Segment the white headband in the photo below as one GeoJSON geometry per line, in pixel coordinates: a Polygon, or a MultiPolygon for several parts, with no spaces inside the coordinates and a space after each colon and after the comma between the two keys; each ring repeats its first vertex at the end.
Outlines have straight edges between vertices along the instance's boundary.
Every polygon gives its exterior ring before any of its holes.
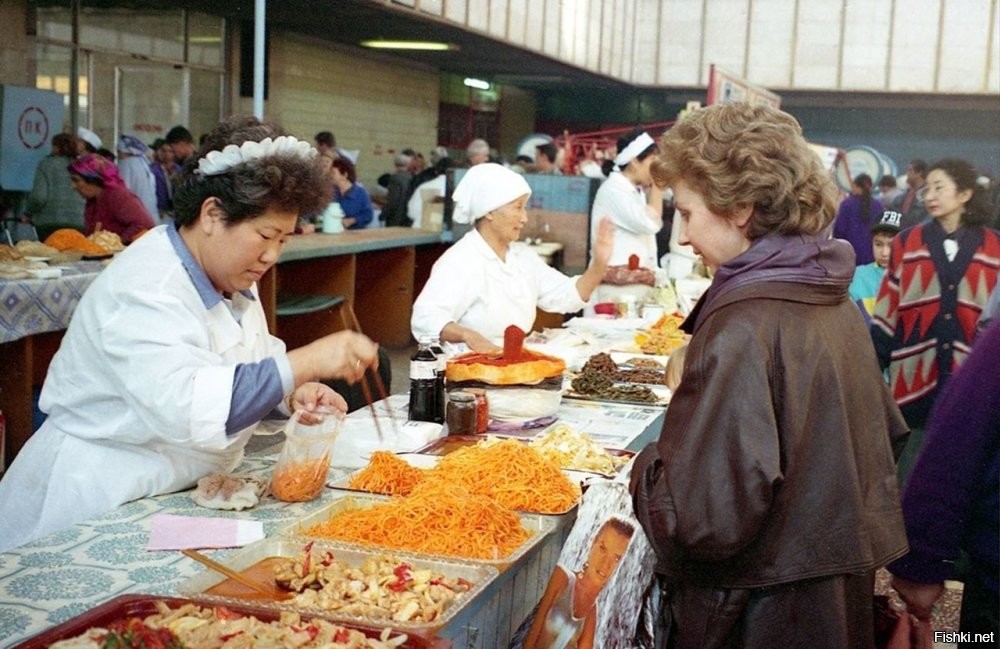
{"type": "Polygon", "coordinates": [[[255,159],[276,155],[296,156],[306,160],[313,157],[318,153],[308,142],[299,140],[292,136],[280,136],[272,140],[269,136],[259,142],[247,141],[238,146],[234,144],[227,145],[221,151],[217,150],[211,151],[198,161],[198,172],[204,176],[211,176],[223,173],[239,165],[255,159]]]}
{"type": "Polygon", "coordinates": [[[627,164],[650,146],[655,144],[653,139],[645,132],[644,132],[626,146],[624,150],[617,155],[614,161],[616,166],[620,169],[624,168],[627,164]]]}
{"type": "Polygon", "coordinates": [[[521,175],[499,164],[493,163],[483,163],[471,167],[464,175],[453,192],[454,208],[452,219],[454,223],[473,223],[489,212],[512,202],[522,196],[531,194],[531,188],[521,175]]]}

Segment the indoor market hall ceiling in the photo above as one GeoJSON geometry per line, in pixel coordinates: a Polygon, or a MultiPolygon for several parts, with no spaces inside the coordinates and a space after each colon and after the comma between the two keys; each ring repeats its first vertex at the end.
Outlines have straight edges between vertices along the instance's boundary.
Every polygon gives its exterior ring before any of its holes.
{"type": "MultiPolygon", "coordinates": [[[[596,74],[461,28],[445,21],[418,15],[409,10],[389,7],[384,3],[365,0],[266,0],[268,28],[291,31],[345,46],[358,47],[360,42],[371,39],[440,41],[456,45],[458,49],[446,51],[410,51],[379,54],[422,64],[459,75],[478,77],[494,83],[515,85],[526,89],[553,89],[566,86],[626,89],[628,85],[611,78],[596,74]]],[[[254,0],[170,0],[171,9],[183,8],[228,18],[240,22],[253,20],[254,0]]],[[[147,10],[164,10],[164,0],[82,0],[83,7],[147,10]]],[[[39,0],[36,4],[66,6],[67,0],[39,0]]]]}

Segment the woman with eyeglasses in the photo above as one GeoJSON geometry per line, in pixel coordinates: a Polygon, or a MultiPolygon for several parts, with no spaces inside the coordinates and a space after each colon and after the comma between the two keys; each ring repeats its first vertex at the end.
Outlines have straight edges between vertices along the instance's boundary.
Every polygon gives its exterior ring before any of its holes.
{"type": "Polygon", "coordinates": [[[964,361],[971,349],[978,319],[997,282],[1000,259],[1000,233],[987,226],[992,210],[986,190],[977,184],[977,171],[966,160],[944,159],[930,166],[924,191],[924,205],[932,218],[904,230],[894,238],[887,272],[882,282],[874,308],[871,333],[882,369],[888,368],[891,391],[912,431],[899,465],[900,480],[904,482],[920,447],[923,428],[935,399],[952,374],[964,361]]]}

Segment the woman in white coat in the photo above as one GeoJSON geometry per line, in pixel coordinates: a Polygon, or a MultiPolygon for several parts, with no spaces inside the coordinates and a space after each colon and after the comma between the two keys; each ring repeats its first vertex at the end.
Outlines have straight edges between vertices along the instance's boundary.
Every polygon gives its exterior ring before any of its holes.
{"type": "Polygon", "coordinates": [[[287,353],[281,341],[269,335],[255,284],[275,262],[301,214],[319,211],[328,191],[315,161],[315,149],[254,118],[231,118],[208,135],[198,166],[186,173],[174,197],[176,223],[155,228],[126,249],[103,271],[84,295],[48,372],[39,403],[48,418],[17,456],[0,486],[0,552],[100,514],[133,499],[187,489],[209,473],[232,471],[241,460],[244,447],[262,419],[323,405],[345,410],[345,401],[318,380],[335,377],[355,381],[377,363],[377,346],[359,333],[339,332],[287,353]]]}
{"type": "Polygon", "coordinates": [[[638,255],[640,266],[646,268],[658,268],[656,235],[663,227],[662,209],[663,190],[653,185],[650,173],[650,165],[655,158],[656,144],[647,133],[637,130],[618,140],[618,155],[605,171],[608,178],[600,187],[595,197],[591,213],[591,241],[595,240],[600,219],[607,217],[612,220],[616,228],[614,248],[609,263],[613,265],[626,265],[632,254],[638,255]]]}
{"type": "Polygon", "coordinates": [[[513,324],[527,332],[531,330],[536,314],[536,306],[554,313],[569,313],[582,309],[603,277],[614,242],[614,227],[608,220],[598,229],[594,242],[594,259],[582,275],[571,278],[545,264],[535,252],[518,241],[527,219],[526,205],[532,191],[522,176],[498,164],[484,163],[468,169],[454,191],[453,222],[462,224],[473,223],[474,227],[438,259],[425,286],[415,302],[411,320],[411,329],[415,338],[438,337],[444,342],[463,343],[475,352],[495,351],[502,343],[504,329],[513,324]]]}

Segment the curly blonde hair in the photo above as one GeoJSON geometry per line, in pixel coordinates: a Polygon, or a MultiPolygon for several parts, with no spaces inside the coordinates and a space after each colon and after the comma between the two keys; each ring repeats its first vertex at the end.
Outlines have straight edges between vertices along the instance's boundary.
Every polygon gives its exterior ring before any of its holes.
{"type": "Polygon", "coordinates": [[[768,234],[817,234],[829,225],[836,215],[837,191],[831,175],[823,169],[820,159],[807,145],[798,122],[788,114],[768,106],[752,106],[743,102],[709,107],[693,112],[664,134],[660,144],[660,154],[650,167],[653,180],[659,186],[671,185],[681,180],[701,195],[707,207],[716,214],[731,215],[739,208],[749,205],[754,207],[746,235],[752,240],[768,234]]]}

